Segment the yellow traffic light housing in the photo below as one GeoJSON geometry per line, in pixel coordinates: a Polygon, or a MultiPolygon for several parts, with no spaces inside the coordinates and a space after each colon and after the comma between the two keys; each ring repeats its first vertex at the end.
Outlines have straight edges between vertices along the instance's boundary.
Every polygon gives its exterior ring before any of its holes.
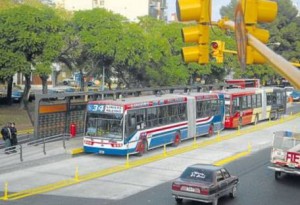
{"type": "Polygon", "coordinates": [[[198,44],[198,46],[194,46],[182,48],[182,54],[184,61],[188,63],[191,62],[197,62],[200,64],[205,64],[209,62],[209,49],[208,45],[209,39],[209,26],[211,11],[211,0],[177,0],[176,6],[177,14],[179,21],[195,21],[199,24],[197,26],[187,27],[182,29],[183,42],[193,42],[198,44]]]}
{"type": "MultiPolygon", "coordinates": [[[[268,30],[257,28],[257,23],[266,23],[271,22],[276,18],[278,9],[277,3],[273,1],[265,0],[241,0],[241,5],[244,15],[244,20],[245,26],[247,31],[259,40],[264,43],[268,43],[270,35],[268,30]]],[[[248,45],[246,49],[247,50],[246,59],[246,64],[251,64],[255,63],[260,64],[265,63],[266,61],[263,56],[258,53],[254,48],[248,45]]]]}
{"type": "Polygon", "coordinates": [[[277,4],[275,1],[263,0],[242,0],[242,4],[241,5],[244,12],[245,25],[249,24],[266,23],[271,22],[276,19],[278,8],[277,4]]]}
{"type": "Polygon", "coordinates": [[[210,17],[211,11],[212,10],[207,8],[211,8],[211,4],[210,0],[177,0],[176,4],[176,8],[177,16],[179,21],[189,21],[206,22],[206,23],[210,22],[210,17]]]}
{"type": "Polygon", "coordinates": [[[212,41],[211,45],[212,51],[212,55],[216,60],[217,63],[223,63],[224,59],[225,42],[219,41],[212,41]]]}
{"type": "Polygon", "coordinates": [[[247,46],[246,63],[247,64],[262,64],[266,63],[266,59],[251,46],[247,46]]]}

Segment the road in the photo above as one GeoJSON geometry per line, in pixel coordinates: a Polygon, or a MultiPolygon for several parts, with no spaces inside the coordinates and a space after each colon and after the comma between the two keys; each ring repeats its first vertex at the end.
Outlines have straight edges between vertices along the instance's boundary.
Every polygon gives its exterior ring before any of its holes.
{"type": "MultiPolygon", "coordinates": [[[[275,205],[282,205],[286,204],[293,205],[299,205],[300,195],[299,196],[300,184],[300,176],[284,176],[278,181],[275,180],[273,171],[268,169],[267,166],[269,163],[270,148],[269,148],[256,152],[248,157],[246,157],[225,166],[233,174],[239,176],[240,182],[237,197],[233,199],[226,197],[220,199],[219,205],[264,205],[268,204],[275,205]]],[[[40,195],[27,198],[17,201],[6,203],[5,204],[23,205],[27,204],[60,205],[75,205],[73,204],[98,205],[172,205],[176,204],[174,199],[172,198],[170,190],[171,185],[171,181],[167,182],[120,200],[109,200],[101,198],[101,193],[99,193],[99,198],[67,197],[56,195],[40,195]]],[[[183,205],[202,205],[202,203],[188,201],[184,201],[183,205]]],[[[98,192],[96,187],[89,190],[91,192],[98,192]]],[[[95,183],[94,186],[102,186],[98,183],[95,183]]]]}
{"type": "MultiPolygon", "coordinates": [[[[229,164],[225,166],[231,173],[231,174],[239,176],[240,182],[239,184],[237,198],[233,199],[229,197],[220,198],[219,205],[264,205],[268,204],[275,205],[282,205],[286,204],[293,205],[299,205],[300,195],[299,196],[300,184],[300,176],[285,176],[278,181],[275,180],[273,171],[268,169],[267,166],[269,163],[270,149],[267,148],[252,155],[229,164]]],[[[110,205],[138,205],[142,204],[153,205],[172,205],[176,204],[175,200],[171,197],[170,186],[171,188],[171,181],[163,184],[119,201],[110,203],[110,205]]],[[[203,203],[188,201],[184,201],[183,204],[188,205],[205,204],[203,203]]]]}

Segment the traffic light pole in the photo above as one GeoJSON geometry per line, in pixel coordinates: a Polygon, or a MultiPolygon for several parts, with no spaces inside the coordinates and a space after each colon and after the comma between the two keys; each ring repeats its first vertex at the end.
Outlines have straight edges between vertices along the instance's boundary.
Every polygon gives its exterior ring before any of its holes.
{"type": "Polygon", "coordinates": [[[288,61],[286,60],[281,56],[277,54],[260,41],[250,34],[248,32],[247,36],[248,40],[248,44],[254,47],[262,56],[266,58],[273,67],[275,71],[276,71],[281,75],[287,79],[290,83],[298,89],[300,89],[300,71],[295,67],[288,61]]]}
{"type": "MultiPolygon", "coordinates": [[[[287,79],[292,85],[298,89],[300,89],[300,70],[292,65],[292,63],[288,61],[281,56],[277,54],[260,41],[257,39],[252,35],[248,33],[247,34],[248,44],[255,48],[272,66],[274,70],[287,79]]],[[[220,28],[225,29],[230,29],[235,30],[235,23],[232,21],[226,19],[224,20],[220,20],[217,24],[220,28]]]]}

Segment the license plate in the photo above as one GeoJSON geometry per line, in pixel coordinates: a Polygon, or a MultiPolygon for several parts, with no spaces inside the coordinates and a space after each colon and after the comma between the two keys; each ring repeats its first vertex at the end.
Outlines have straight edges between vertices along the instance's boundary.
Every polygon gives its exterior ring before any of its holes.
{"type": "Polygon", "coordinates": [[[99,150],[99,154],[104,154],[105,153],[104,150],[99,150]]]}
{"type": "Polygon", "coordinates": [[[186,190],[190,192],[195,192],[195,189],[192,187],[187,187],[186,190]]]}

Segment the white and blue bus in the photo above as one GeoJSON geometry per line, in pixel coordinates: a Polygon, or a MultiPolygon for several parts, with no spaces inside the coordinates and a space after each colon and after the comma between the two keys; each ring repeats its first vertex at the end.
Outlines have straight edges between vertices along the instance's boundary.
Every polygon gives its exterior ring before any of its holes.
{"type": "Polygon", "coordinates": [[[124,155],[137,153],[141,155],[147,151],[167,144],[171,144],[176,146],[182,141],[196,136],[211,135],[224,128],[224,95],[213,93],[188,93],[184,94],[167,94],[159,96],[145,96],[135,97],[113,100],[102,100],[89,102],[87,106],[86,131],[83,142],[84,151],[87,153],[95,153],[113,155],[124,155]]]}

